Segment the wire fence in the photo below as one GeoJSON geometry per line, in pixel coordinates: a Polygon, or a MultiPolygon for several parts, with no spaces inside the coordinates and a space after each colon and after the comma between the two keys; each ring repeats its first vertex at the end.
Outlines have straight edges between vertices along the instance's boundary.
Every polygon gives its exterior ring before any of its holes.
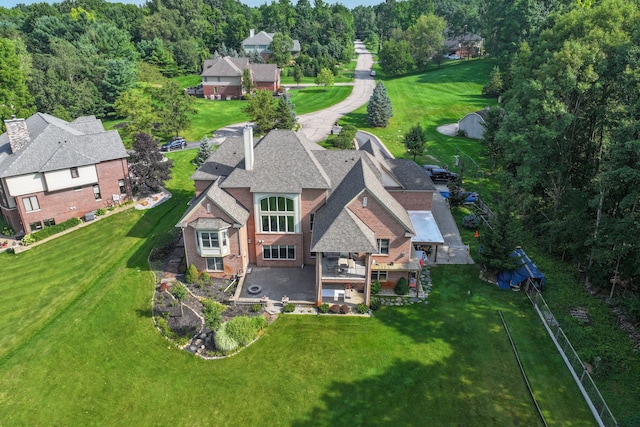
{"type": "Polygon", "coordinates": [[[587,369],[575,351],[541,294],[535,286],[528,286],[526,294],[536,310],[574,378],[593,414],[600,426],[607,427],[618,427],[618,424],[590,375],[587,369]]]}

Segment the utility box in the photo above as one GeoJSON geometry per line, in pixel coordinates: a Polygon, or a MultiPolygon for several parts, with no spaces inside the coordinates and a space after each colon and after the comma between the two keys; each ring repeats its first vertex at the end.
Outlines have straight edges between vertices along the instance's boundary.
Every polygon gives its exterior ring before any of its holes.
{"type": "Polygon", "coordinates": [[[93,221],[96,218],[94,213],[92,212],[85,214],[84,218],[85,222],[93,221]]]}

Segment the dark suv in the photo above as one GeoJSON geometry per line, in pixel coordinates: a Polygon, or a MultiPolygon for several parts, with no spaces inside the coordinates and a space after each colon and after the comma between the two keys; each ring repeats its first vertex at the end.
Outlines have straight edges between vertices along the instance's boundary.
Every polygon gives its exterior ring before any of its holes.
{"type": "Polygon", "coordinates": [[[169,151],[182,149],[186,148],[187,144],[185,139],[182,137],[173,137],[172,140],[161,146],[161,151],[169,151]]]}
{"type": "Polygon", "coordinates": [[[447,182],[452,181],[457,179],[458,175],[444,168],[442,168],[436,165],[422,165],[428,175],[434,183],[439,182],[447,182]]]}

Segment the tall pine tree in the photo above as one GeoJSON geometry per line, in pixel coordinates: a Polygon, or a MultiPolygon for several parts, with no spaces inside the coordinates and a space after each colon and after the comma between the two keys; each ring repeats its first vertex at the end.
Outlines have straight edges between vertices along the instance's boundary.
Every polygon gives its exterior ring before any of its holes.
{"type": "Polygon", "coordinates": [[[384,84],[380,81],[376,86],[370,99],[367,109],[368,118],[367,119],[369,124],[374,127],[386,127],[390,118],[393,116],[391,101],[387,94],[384,84]]]}

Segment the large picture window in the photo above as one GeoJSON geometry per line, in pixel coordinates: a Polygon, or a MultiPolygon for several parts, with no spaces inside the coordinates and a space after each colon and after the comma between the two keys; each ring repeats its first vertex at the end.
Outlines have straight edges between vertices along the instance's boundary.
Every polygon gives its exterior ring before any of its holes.
{"type": "Polygon", "coordinates": [[[271,196],[260,199],[259,208],[260,206],[261,231],[275,233],[291,233],[295,232],[295,216],[294,199],[283,196],[271,196]]]}
{"type": "Polygon", "coordinates": [[[377,239],[377,254],[388,255],[389,253],[389,247],[390,243],[389,239],[377,239]]]}
{"type": "Polygon", "coordinates": [[[228,232],[225,228],[224,230],[197,231],[196,236],[199,254],[202,255],[228,255],[230,251],[229,245],[228,232]]]}
{"type": "Polygon", "coordinates": [[[223,258],[221,257],[207,257],[206,260],[207,267],[207,271],[224,271],[223,258]]]}
{"type": "Polygon", "coordinates": [[[41,209],[40,208],[38,201],[37,196],[32,196],[30,197],[26,197],[22,199],[25,210],[26,211],[28,212],[33,211],[41,209]]]}
{"type": "Polygon", "coordinates": [[[295,259],[295,245],[264,245],[263,248],[263,259],[267,260],[269,259],[276,260],[280,259],[293,260],[295,259]]]}

